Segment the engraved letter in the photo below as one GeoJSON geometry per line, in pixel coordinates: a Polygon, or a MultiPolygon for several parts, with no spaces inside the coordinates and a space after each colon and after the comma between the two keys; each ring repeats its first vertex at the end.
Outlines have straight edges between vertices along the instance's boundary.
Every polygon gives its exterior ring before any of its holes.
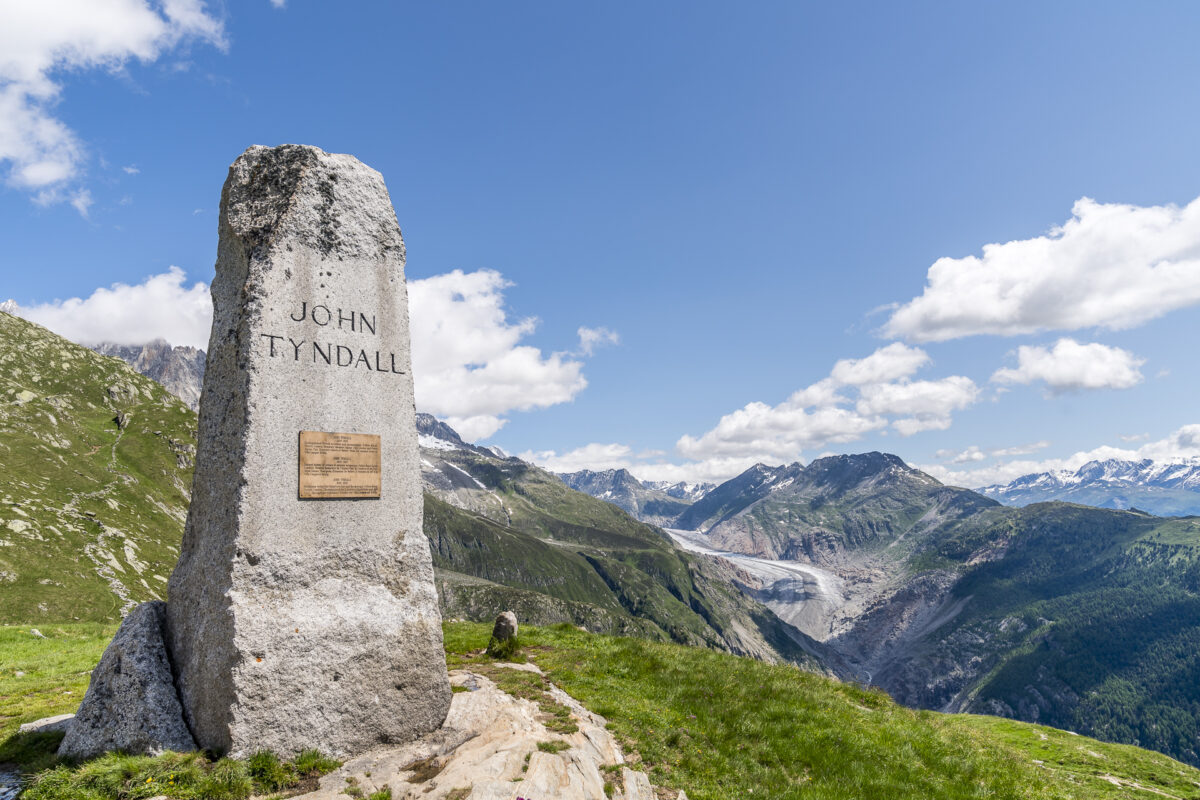
{"type": "Polygon", "coordinates": [[[366,354],[365,350],[360,350],[359,356],[355,363],[356,368],[360,362],[367,367],[368,371],[371,371],[370,362],[366,354]]]}
{"type": "Polygon", "coordinates": [[[376,335],[376,330],[375,328],[376,318],[373,314],[369,323],[368,322],[366,316],[361,312],[359,312],[359,318],[360,330],[365,331],[369,329],[372,335],[376,335]]]}
{"type": "Polygon", "coordinates": [[[380,365],[380,352],[376,350],[375,357],[375,371],[382,372],[382,368],[380,365]]]}
{"type": "Polygon", "coordinates": [[[337,309],[339,321],[338,328],[342,330],[342,323],[346,321],[350,321],[350,329],[353,333],[355,330],[355,319],[353,311],[348,317],[343,314],[341,309],[337,309]]]}
{"type": "Polygon", "coordinates": [[[264,334],[260,334],[261,337],[270,339],[270,357],[275,357],[275,340],[281,340],[285,337],[276,335],[264,334]]]}
{"type": "Polygon", "coordinates": [[[337,345],[337,366],[349,366],[353,364],[354,360],[354,355],[352,350],[348,347],[341,345],[337,345]],[[343,363],[342,358],[343,350],[347,356],[347,360],[343,363]]]}
{"type": "Polygon", "coordinates": [[[391,352],[391,372],[398,374],[405,374],[404,372],[396,369],[395,360],[395,354],[391,352]]]}
{"type": "Polygon", "coordinates": [[[315,342],[313,344],[313,362],[316,363],[318,354],[324,359],[327,364],[332,364],[331,358],[332,354],[332,343],[328,344],[328,350],[322,351],[319,343],[315,342]]]}
{"type": "Polygon", "coordinates": [[[306,302],[302,302],[301,313],[299,317],[290,314],[290,318],[296,321],[304,321],[307,315],[306,302]]]}
{"type": "Polygon", "coordinates": [[[294,349],[294,360],[299,361],[299,353],[300,347],[304,344],[304,340],[302,340],[298,343],[289,337],[288,336],[288,340],[292,345],[294,349]]]}
{"type": "Polygon", "coordinates": [[[322,326],[328,325],[332,317],[331,311],[325,305],[316,305],[311,312],[311,318],[317,325],[322,326]],[[318,310],[324,310],[325,322],[318,320],[317,315],[318,310]]]}

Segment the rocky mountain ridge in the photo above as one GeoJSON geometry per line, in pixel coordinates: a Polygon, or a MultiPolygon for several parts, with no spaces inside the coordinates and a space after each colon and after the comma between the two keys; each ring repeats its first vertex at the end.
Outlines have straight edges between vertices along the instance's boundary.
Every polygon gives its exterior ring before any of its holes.
{"type": "Polygon", "coordinates": [[[674,498],[694,502],[700,499],[708,492],[715,488],[717,484],[709,482],[695,482],[641,481],[643,486],[649,489],[661,491],[674,498]]]}
{"type": "Polygon", "coordinates": [[[663,488],[648,485],[638,479],[625,469],[610,469],[602,471],[583,470],[572,473],[557,473],[558,477],[569,487],[615,505],[641,521],[658,525],[669,525],[694,502],[690,497],[697,494],[697,487],[684,484],[668,484],[663,488]]]}
{"type": "Polygon", "coordinates": [[[103,355],[120,358],[140,373],[154,380],[180,399],[194,411],[198,411],[206,359],[205,351],[185,346],[173,346],[163,339],[157,339],[146,344],[133,346],[120,345],[109,342],[94,345],[90,348],[103,355]]]}
{"type": "Polygon", "coordinates": [[[1124,509],[1138,508],[1160,516],[1200,515],[1200,456],[1163,461],[1144,459],[1134,461],[1114,459],[1090,461],[1076,470],[1062,470],[1024,475],[1008,483],[985,486],[976,490],[1007,505],[1022,507],[1033,503],[1059,500],[1106,508],[1124,509]]]}

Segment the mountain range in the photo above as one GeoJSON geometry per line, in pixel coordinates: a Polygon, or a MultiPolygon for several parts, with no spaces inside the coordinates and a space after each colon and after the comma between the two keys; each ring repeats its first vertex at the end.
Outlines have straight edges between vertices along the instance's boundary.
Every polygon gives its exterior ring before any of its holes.
{"type": "Polygon", "coordinates": [[[1099,507],[1121,509],[1137,508],[1161,516],[1200,515],[1200,457],[1161,462],[1145,459],[1134,461],[1110,459],[1090,461],[1075,471],[1065,470],[1024,475],[1007,484],[985,486],[978,491],[1007,505],[1020,506],[1052,500],[1061,500],[1099,507]]]}
{"type": "Polygon", "coordinates": [[[661,483],[642,482],[625,469],[612,469],[603,471],[582,470],[572,473],[558,473],[558,477],[567,485],[574,489],[611,503],[638,519],[651,524],[669,525],[695,501],[713,488],[713,484],[661,483]]]}
{"type": "Polygon", "coordinates": [[[946,486],[890,454],[868,453],[819,459],[806,466],[754,467],[708,493],[677,518],[672,534],[680,545],[727,561],[753,578],[740,588],[828,649],[824,663],[844,677],[880,686],[907,706],[996,714],[1158,749],[1195,764],[1200,758],[1200,520],[1054,502],[1011,508],[970,490],[946,486]]]}

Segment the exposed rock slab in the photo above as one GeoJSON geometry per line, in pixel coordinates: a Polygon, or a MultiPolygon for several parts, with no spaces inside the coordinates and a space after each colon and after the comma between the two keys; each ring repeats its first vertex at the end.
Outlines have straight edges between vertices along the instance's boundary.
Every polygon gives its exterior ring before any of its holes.
{"type": "Polygon", "coordinates": [[[157,600],[139,605],[127,616],[93,672],[85,697],[58,750],[60,758],[83,759],[118,750],[133,754],[159,754],[167,750],[184,751],[196,749],[195,742],[184,723],[183,714],[175,689],[163,635],[165,604],[157,600]]]}
{"type": "Polygon", "coordinates": [[[23,734],[30,733],[46,733],[67,732],[76,716],[72,713],[52,716],[20,725],[18,732],[23,734]]]}
{"type": "Polygon", "coordinates": [[[181,554],[168,588],[171,649],[185,715],[200,747],[237,756],[268,748],[286,757],[312,747],[344,758],[383,744],[410,741],[442,725],[450,699],[429,547],[422,530],[422,501],[411,370],[403,240],[381,175],[350,156],[328,154],[314,147],[250,147],[232,166],[222,194],[218,259],[212,288],[214,317],[204,378],[193,494],[181,554]],[[378,435],[380,439],[380,491],[378,499],[299,499],[298,440],[300,431],[378,435]]]}
{"type": "MultiPolygon", "coordinates": [[[[603,720],[556,687],[550,689],[554,700],[567,706],[580,730],[571,734],[555,733],[544,726],[537,704],[502,692],[488,677],[465,670],[451,672],[451,682],[468,690],[456,693],[443,729],[404,746],[376,751],[348,762],[337,771],[321,779],[319,790],[300,796],[297,800],[339,800],[354,785],[366,795],[390,787],[394,800],[440,800],[452,795],[467,800],[514,800],[519,797],[564,800],[655,800],[659,797],[687,799],[683,792],[657,794],[645,774],[630,767],[603,720]],[[543,752],[537,745],[548,741],[569,745],[558,752],[543,752]],[[605,794],[605,781],[611,782],[612,795],[605,794]]],[[[539,672],[534,665],[517,665],[523,669],[539,672]]]]}

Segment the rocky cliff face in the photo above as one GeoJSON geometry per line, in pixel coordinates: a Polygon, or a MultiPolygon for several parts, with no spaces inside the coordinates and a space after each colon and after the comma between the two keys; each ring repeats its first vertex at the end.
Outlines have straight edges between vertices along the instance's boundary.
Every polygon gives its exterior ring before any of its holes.
{"type": "Polygon", "coordinates": [[[158,339],[144,345],[127,346],[110,343],[102,343],[92,347],[97,353],[122,359],[140,373],[156,381],[173,394],[178,397],[194,411],[198,411],[206,357],[204,351],[191,347],[173,346],[164,340],[158,339]]]}

